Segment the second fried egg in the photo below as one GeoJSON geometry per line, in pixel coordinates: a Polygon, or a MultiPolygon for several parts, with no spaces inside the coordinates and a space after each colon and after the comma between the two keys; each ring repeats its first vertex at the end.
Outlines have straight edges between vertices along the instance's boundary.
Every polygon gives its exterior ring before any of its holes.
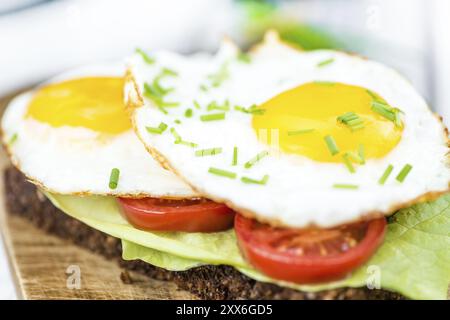
{"type": "Polygon", "coordinates": [[[226,43],[217,55],[204,61],[164,53],[155,55],[153,65],[144,64],[138,55],[131,60],[130,71],[132,83],[126,84],[128,96],[136,106],[133,118],[138,134],[146,146],[157,151],[174,170],[201,193],[216,201],[221,201],[243,214],[272,224],[299,227],[314,225],[328,227],[361,219],[391,214],[397,209],[448,191],[449,179],[447,135],[442,124],[411,85],[394,71],[378,63],[339,52],[323,50],[303,52],[281,43],[275,34],[269,34],[264,43],[244,57],[234,45],[226,43]],[[161,126],[168,127],[164,130],[156,130],[161,126]]]}

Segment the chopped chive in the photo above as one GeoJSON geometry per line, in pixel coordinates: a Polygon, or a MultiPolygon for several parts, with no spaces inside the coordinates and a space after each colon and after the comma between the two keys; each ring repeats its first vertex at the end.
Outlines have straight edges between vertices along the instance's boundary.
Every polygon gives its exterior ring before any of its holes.
{"type": "Polygon", "coordinates": [[[397,127],[401,127],[402,125],[401,119],[400,117],[400,113],[398,112],[394,112],[394,123],[396,126],[397,127]]]}
{"type": "Polygon", "coordinates": [[[162,97],[165,95],[166,95],[172,91],[174,91],[174,88],[165,88],[160,84],[160,80],[164,77],[161,75],[159,75],[155,77],[152,83],[152,88],[154,93],[160,97],[162,97]]]}
{"type": "Polygon", "coordinates": [[[242,52],[240,52],[237,57],[237,58],[240,62],[247,63],[247,64],[251,62],[251,58],[249,54],[242,52]]]}
{"type": "Polygon", "coordinates": [[[356,119],[355,119],[347,121],[349,125],[353,126],[356,125],[364,123],[362,122],[364,121],[360,118],[356,119]]]}
{"type": "Polygon", "coordinates": [[[358,185],[348,184],[335,184],[334,183],[333,188],[342,189],[358,189],[359,187],[358,185]]]}
{"type": "Polygon", "coordinates": [[[266,110],[262,109],[258,109],[258,105],[254,104],[250,106],[247,110],[248,112],[253,113],[263,111],[263,112],[266,110]]]}
{"type": "Polygon", "coordinates": [[[359,125],[363,123],[363,120],[359,118],[357,119],[349,120],[348,123],[351,127],[352,126],[359,125]]]}
{"type": "Polygon", "coordinates": [[[177,107],[181,104],[178,102],[164,102],[163,100],[162,105],[164,107],[169,108],[173,107],[177,107]]]}
{"type": "Polygon", "coordinates": [[[158,79],[154,79],[153,83],[152,83],[155,89],[155,91],[157,91],[159,95],[160,96],[162,97],[175,90],[173,87],[167,88],[161,86],[163,85],[160,84],[158,79]]]}
{"type": "Polygon", "coordinates": [[[365,149],[363,144],[359,144],[358,150],[358,154],[361,160],[361,164],[365,164],[365,149]]]}
{"type": "Polygon", "coordinates": [[[229,102],[227,99],[223,105],[219,105],[215,102],[217,101],[212,101],[212,102],[208,104],[207,109],[208,111],[217,110],[225,111],[229,111],[229,102]]]}
{"type": "Polygon", "coordinates": [[[360,156],[353,152],[346,152],[346,154],[348,157],[350,159],[355,162],[359,164],[364,164],[364,161],[360,156]]]}
{"type": "Polygon", "coordinates": [[[149,97],[155,97],[159,96],[159,94],[156,89],[152,87],[149,83],[145,82],[144,85],[144,94],[149,97]]]}
{"type": "Polygon", "coordinates": [[[339,153],[339,149],[334,139],[331,135],[328,135],[324,137],[324,139],[331,154],[333,156],[339,153]]]}
{"type": "Polygon", "coordinates": [[[330,64],[334,62],[334,58],[330,58],[325,60],[324,60],[318,63],[317,66],[318,67],[322,67],[330,64]]]}
{"type": "Polygon", "coordinates": [[[109,188],[111,189],[115,189],[117,188],[120,172],[118,168],[113,168],[111,171],[109,183],[109,188]]]}
{"type": "Polygon", "coordinates": [[[400,116],[398,112],[397,112],[395,113],[394,114],[394,122],[397,127],[401,125],[400,116]]]}
{"type": "Polygon", "coordinates": [[[207,110],[210,111],[215,109],[217,104],[216,101],[211,101],[207,106],[207,110]]]}
{"type": "Polygon", "coordinates": [[[179,139],[181,140],[177,140],[173,143],[178,144],[179,144],[187,146],[193,148],[195,148],[199,145],[197,144],[196,143],[183,140],[179,139]]]}
{"type": "Polygon", "coordinates": [[[202,83],[199,87],[201,91],[206,92],[208,92],[209,88],[205,85],[203,84],[202,83]]]}
{"type": "Polygon", "coordinates": [[[248,113],[255,115],[262,115],[264,114],[266,110],[264,109],[252,109],[254,110],[249,110],[248,113]]]}
{"type": "Polygon", "coordinates": [[[348,112],[342,115],[337,117],[338,121],[343,122],[351,121],[353,120],[357,120],[359,118],[357,114],[353,112],[348,112]]]}
{"type": "Polygon", "coordinates": [[[166,130],[168,126],[165,123],[161,122],[158,127],[146,127],[147,132],[155,134],[161,134],[166,130]]]}
{"type": "Polygon", "coordinates": [[[337,121],[346,125],[347,126],[353,131],[359,130],[364,128],[363,119],[360,118],[356,113],[352,112],[349,112],[337,117],[337,121]]]}
{"type": "Polygon", "coordinates": [[[246,113],[248,113],[246,109],[246,108],[240,106],[236,106],[235,105],[234,110],[239,111],[246,113]]]}
{"type": "Polygon", "coordinates": [[[162,122],[161,122],[158,127],[161,131],[165,131],[168,126],[166,125],[168,124],[166,124],[162,122]]]}
{"type": "Polygon", "coordinates": [[[400,116],[401,110],[397,108],[393,108],[390,106],[382,102],[374,101],[372,103],[372,110],[394,123],[396,127],[401,127],[402,125],[401,119],[400,116]]]}
{"type": "Polygon", "coordinates": [[[355,173],[356,171],[353,165],[349,159],[348,156],[348,154],[344,154],[343,156],[343,160],[345,165],[349,171],[351,173],[355,173]]]}
{"type": "Polygon", "coordinates": [[[238,162],[238,148],[235,146],[233,149],[233,153],[232,166],[236,166],[238,162]]]}
{"type": "Polygon", "coordinates": [[[402,121],[401,120],[400,113],[404,113],[399,109],[397,108],[393,108],[394,116],[394,123],[396,127],[402,127],[403,125],[402,121]]]}
{"type": "Polygon", "coordinates": [[[178,133],[175,129],[176,128],[171,128],[170,131],[173,136],[174,136],[175,140],[175,141],[179,141],[183,139],[181,137],[178,133]]]}
{"type": "Polygon", "coordinates": [[[139,48],[136,48],[135,52],[141,56],[144,61],[148,64],[153,64],[155,63],[155,59],[151,58],[146,52],[139,48]]]}
{"type": "Polygon", "coordinates": [[[201,107],[199,103],[197,102],[199,101],[194,100],[193,103],[195,108],[197,109],[201,109],[201,107]]]}
{"type": "Polygon", "coordinates": [[[212,167],[210,167],[208,171],[210,173],[220,176],[232,179],[235,179],[237,175],[233,172],[221,169],[212,167]]]}
{"type": "Polygon", "coordinates": [[[250,106],[252,107],[246,108],[240,106],[236,106],[233,108],[237,111],[241,111],[242,112],[251,114],[256,115],[262,115],[264,114],[266,110],[264,109],[259,108],[257,107],[259,106],[255,105],[250,106]]]}
{"type": "Polygon", "coordinates": [[[380,185],[384,185],[394,168],[393,165],[389,164],[387,168],[385,170],[383,174],[380,178],[378,182],[380,185]]]}
{"type": "Polygon", "coordinates": [[[373,111],[377,113],[386,118],[394,123],[396,127],[401,127],[402,125],[401,116],[400,118],[400,113],[403,113],[400,109],[392,107],[385,102],[380,100],[376,95],[375,93],[370,90],[367,89],[366,92],[371,96],[373,100],[371,104],[371,107],[373,111]]]}
{"type": "Polygon", "coordinates": [[[160,110],[163,114],[167,115],[168,113],[168,112],[165,108],[161,106],[157,106],[158,110],[160,110]]]}
{"type": "Polygon", "coordinates": [[[13,142],[16,142],[18,137],[18,133],[14,133],[10,138],[8,144],[11,145],[15,143],[13,142]]]}
{"type": "Polygon", "coordinates": [[[144,83],[144,95],[151,100],[157,106],[159,110],[165,114],[168,114],[167,110],[164,108],[169,107],[175,107],[179,106],[179,103],[175,102],[167,102],[163,100],[164,95],[168,92],[164,91],[161,91],[161,87],[156,86],[155,88],[155,84],[151,85],[148,83],[144,83]]]}
{"type": "Polygon", "coordinates": [[[200,118],[201,121],[212,121],[221,120],[225,119],[225,113],[214,113],[216,114],[211,114],[201,115],[200,118]]]}
{"type": "Polygon", "coordinates": [[[245,163],[244,166],[247,169],[251,168],[254,165],[263,158],[270,154],[269,153],[268,151],[263,151],[259,153],[254,157],[245,163]]]}
{"type": "Polygon", "coordinates": [[[189,118],[192,117],[193,113],[193,110],[189,108],[187,110],[186,108],[185,115],[184,113],[185,117],[189,118]]]}
{"type": "Polygon", "coordinates": [[[148,98],[152,100],[157,106],[161,106],[162,97],[161,97],[159,92],[153,87],[149,84],[148,83],[144,83],[144,95],[148,98]]]}
{"type": "Polygon", "coordinates": [[[172,76],[177,76],[176,72],[172,70],[167,68],[163,68],[158,75],[154,78],[151,86],[147,84],[147,88],[152,94],[157,96],[161,98],[166,95],[170,92],[174,90],[174,88],[163,88],[159,81],[165,77],[172,76]]]}
{"type": "Polygon", "coordinates": [[[395,116],[394,112],[392,112],[391,108],[386,104],[381,102],[375,101],[373,101],[372,104],[372,110],[377,113],[393,122],[395,121],[395,116]]]}
{"type": "Polygon", "coordinates": [[[408,164],[406,164],[402,169],[398,175],[397,174],[396,180],[400,182],[403,182],[409,173],[412,169],[412,165],[408,164]]]}
{"type": "Polygon", "coordinates": [[[208,156],[216,155],[221,153],[222,152],[222,148],[209,148],[211,149],[206,149],[198,150],[195,152],[195,156],[199,157],[208,156]]]}
{"type": "Polygon", "coordinates": [[[329,81],[323,81],[317,80],[313,82],[316,84],[330,86],[332,86],[336,84],[335,82],[329,81]]]}
{"type": "Polygon", "coordinates": [[[179,124],[183,123],[178,119],[176,119],[175,118],[174,123],[179,124]]]}
{"type": "Polygon", "coordinates": [[[310,133],[316,130],[314,129],[303,129],[301,130],[297,130],[289,131],[287,132],[288,136],[291,136],[303,134],[310,133]]]}
{"type": "Polygon", "coordinates": [[[241,181],[244,183],[250,184],[254,184],[265,185],[267,182],[269,178],[269,175],[264,175],[260,180],[252,179],[254,178],[244,177],[246,176],[241,177],[241,181]]]}
{"type": "Polygon", "coordinates": [[[198,146],[196,143],[184,140],[181,137],[175,129],[176,128],[171,128],[170,131],[174,137],[175,139],[174,143],[176,144],[180,144],[194,148],[198,146]]]}

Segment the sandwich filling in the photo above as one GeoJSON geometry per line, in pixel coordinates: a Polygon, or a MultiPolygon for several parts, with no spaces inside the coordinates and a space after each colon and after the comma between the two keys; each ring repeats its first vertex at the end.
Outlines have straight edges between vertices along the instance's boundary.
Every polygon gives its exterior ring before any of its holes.
{"type": "MultiPolygon", "coordinates": [[[[240,61],[235,48],[223,50],[215,59],[179,58],[171,56],[151,57],[141,50],[137,51],[126,79],[113,72],[105,76],[91,72],[53,82],[15,99],[9,106],[2,121],[3,141],[14,164],[62,211],[92,227],[122,240],[124,260],[138,259],[169,270],[185,270],[202,265],[230,265],[253,279],[305,291],[317,291],[331,288],[368,286],[397,291],[411,298],[445,298],[450,277],[449,195],[438,196],[447,191],[449,174],[442,162],[448,148],[442,144],[442,127],[430,118],[429,110],[423,109],[420,98],[402,99],[380,86],[381,92],[368,89],[352,78],[338,79],[345,66],[352,63],[363,72],[367,67],[332,52],[339,68],[327,74],[315,55],[303,56],[272,43],[249,60],[240,61]],[[416,160],[409,143],[421,115],[433,128],[424,141],[431,141],[426,167],[416,160]],[[310,74],[303,79],[285,77],[293,72],[281,66],[280,61],[298,61],[292,65],[310,74]],[[267,82],[253,76],[264,66],[277,70],[267,82]],[[405,180],[417,183],[427,171],[431,182],[405,186],[405,180]],[[158,162],[172,168],[183,180],[172,172],[162,168],[158,162]],[[261,93],[257,83],[268,90],[261,93]],[[384,204],[381,195],[387,195],[384,204]]],[[[399,90],[410,90],[404,83],[380,68],[399,90]]]]}

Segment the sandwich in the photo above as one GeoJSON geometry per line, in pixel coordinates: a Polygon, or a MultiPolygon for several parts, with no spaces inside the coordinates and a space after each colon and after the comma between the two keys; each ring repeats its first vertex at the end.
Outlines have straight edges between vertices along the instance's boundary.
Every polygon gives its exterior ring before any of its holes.
{"type": "Polygon", "coordinates": [[[122,65],[89,66],[66,74],[14,99],[7,108],[2,119],[3,143],[14,167],[7,170],[5,177],[8,209],[58,234],[150,277],[171,281],[205,299],[446,299],[450,280],[450,230],[448,146],[448,133],[440,118],[432,112],[410,83],[386,66],[357,56],[330,50],[304,52],[280,41],[276,33],[269,32],[261,44],[245,53],[226,40],[216,55],[197,54],[189,57],[167,52],[148,53],[139,49],[122,65]]]}

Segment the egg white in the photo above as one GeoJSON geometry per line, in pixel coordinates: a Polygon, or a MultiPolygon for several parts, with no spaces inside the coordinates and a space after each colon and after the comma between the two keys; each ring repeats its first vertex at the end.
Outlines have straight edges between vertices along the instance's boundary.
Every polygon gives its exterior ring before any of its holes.
{"type": "MultiPolygon", "coordinates": [[[[62,126],[57,128],[50,125],[25,116],[29,103],[33,97],[34,91],[21,94],[12,100],[6,109],[1,124],[3,135],[3,141],[13,164],[23,172],[30,181],[51,192],[62,194],[87,194],[135,197],[149,196],[171,198],[190,198],[198,196],[190,187],[171,172],[161,167],[146,151],[144,146],[139,142],[132,129],[117,135],[105,135],[83,127],[62,126]],[[117,189],[109,189],[109,181],[112,168],[119,168],[120,174],[117,189]],[[16,141],[10,142],[13,135],[17,135],[16,141]]],[[[124,65],[93,65],[71,70],[48,81],[50,83],[87,76],[122,76],[125,72],[124,65]]]]}
{"type": "Polygon", "coordinates": [[[448,191],[450,176],[448,161],[447,133],[438,117],[431,112],[423,99],[408,82],[396,72],[378,63],[336,51],[324,50],[302,52],[280,42],[275,34],[269,34],[264,43],[251,52],[251,63],[247,64],[238,60],[239,49],[226,42],[216,56],[193,59],[166,53],[155,53],[156,63],[151,65],[145,64],[139,56],[131,57],[129,65],[129,80],[125,90],[128,103],[135,106],[132,118],[137,133],[146,146],[162,156],[164,162],[198,191],[209,198],[227,203],[231,207],[246,215],[277,225],[300,227],[312,225],[328,227],[365,218],[392,214],[396,209],[431,198],[448,191]],[[364,87],[378,93],[392,105],[399,106],[404,112],[404,129],[400,143],[382,159],[370,159],[364,166],[359,166],[356,174],[350,174],[342,163],[321,163],[299,155],[285,154],[272,154],[260,161],[250,169],[245,169],[243,163],[269,147],[260,141],[252,128],[250,115],[232,110],[226,113],[226,121],[201,122],[198,115],[207,113],[205,107],[211,101],[223,102],[227,98],[231,105],[249,106],[262,103],[285,90],[316,80],[338,82],[364,87]],[[167,109],[169,114],[162,113],[151,100],[144,97],[144,82],[151,82],[163,66],[178,71],[178,77],[172,77],[162,84],[176,89],[167,96],[168,100],[180,102],[180,107],[167,109]],[[148,134],[145,126],[157,126],[161,121],[173,127],[183,139],[198,144],[197,148],[175,143],[173,136],[168,129],[162,134],[148,134]],[[206,92],[199,88],[203,84],[208,84],[208,75],[220,69],[223,63],[228,63],[228,77],[217,87],[210,87],[206,92]],[[266,174],[270,176],[267,185],[244,184],[238,179],[243,176],[259,178],[266,174]],[[213,156],[195,157],[195,150],[214,147],[223,147],[223,153],[213,156]],[[228,179],[207,172],[211,166],[237,173],[237,179],[228,179]],[[403,183],[398,182],[395,177],[407,162],[414,167],[403,183]],[[394,165],[394,170],[385,185],[379,185],[378,180],[389,164],[394,165]],[[336,189],[332,187],[335,183],[355,184],[361,186],[356,190],[336,189]],[[334,62],[326,67],[316,68],[319,62],[333,57],[334,62]],[[233,149],[238,146],[238,166],[232,166],[233,149]],[[190,119],[184,116],[185,108],[192,108],[194,115],[190,119]],[[197,110],[193,105],[192,100],[198,101],[204,110],[197,110]]]}

